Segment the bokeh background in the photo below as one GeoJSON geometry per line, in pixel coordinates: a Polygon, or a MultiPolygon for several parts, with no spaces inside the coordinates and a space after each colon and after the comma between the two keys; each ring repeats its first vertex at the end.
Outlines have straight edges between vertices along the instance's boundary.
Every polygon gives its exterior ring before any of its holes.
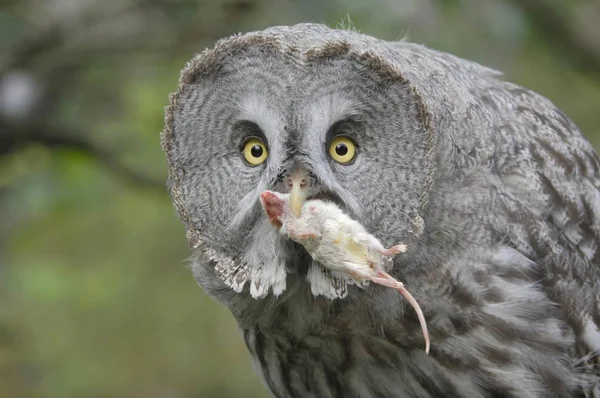
{"type": "Polygon", "coordinates": [[[0,397],[182,397],[267,397],[229,313],[203,293],[186,267],[187,248],[182,225],[178,222],[164,187],[166,167],[159,141],[168,94],[176,88],[179,71],[186,61],[220,37],[238,32],[301,22],[324,22],[331,26],[352,24],[360,31],[393,41],[407,35],[411,40],[501,69],[507,78],[545,94],[573,118],[596,147],[600,142],[600,2],[596,0],[69,0],[1,0],[0,5],[0,397]]]}

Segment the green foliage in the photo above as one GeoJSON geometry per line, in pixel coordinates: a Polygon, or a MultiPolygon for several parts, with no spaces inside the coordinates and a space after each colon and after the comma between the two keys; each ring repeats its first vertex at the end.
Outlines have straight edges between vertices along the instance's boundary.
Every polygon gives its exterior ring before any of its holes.
{"type": "Polygon", "coordinates": [[[36,376],[31,383],[34,391],[42,396],[56,397],[81,396],[159,397],[172,392],[184,396],[241,396],[253,390],[260,391],[256,377],[249,371],[249,360],[233,321],[225,309],[208,299],[193,281],[183,259],[186,252],[183,231],[166,196],[151,192],[129,189],[121,184],[111,184],[105,173],[80,156],[69,154],[56,161],[58,192],[54,198],[54,205],[11,238],[10,272],[7,284],[14,308],[18,308],[18,319],[11,325],[28,344],[21,351],[22,359],[36,376]],[[225,369],[235,375],[235,383],[228,382],[225,369]]]}

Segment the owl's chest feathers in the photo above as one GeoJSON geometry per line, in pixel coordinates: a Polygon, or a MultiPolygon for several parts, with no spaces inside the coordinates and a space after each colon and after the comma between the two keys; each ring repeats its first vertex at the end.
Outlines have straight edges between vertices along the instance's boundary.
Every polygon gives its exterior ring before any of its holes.
{"type": "Polygon", "coordinates": [[[465,264],[465,271],[452,268],[442,277],[430,276],[426,286],[417,294],[428,322],[432,343],[430,356],[425,355],[418,322],[412,311],[393,290],[374,286],[363,289],[353,287],[347,298],[333,301],[313,296],[300,278],[291,281],[289,288],[278,300],[246,301],[243,319],[238,317],[249,349],[270,388],[277,397],[381,396],[434,397],[440,396],[471,397],[505,396],[524,397],[550,397],[571,396],[581,386],[592,382],[576,368],[572,353],[575,337],[556,307],[537,284],[532,281],[536,274],[527,270],[532,264],[509,248],[503,248],[477,265],[465,264]]]}
{"type": "Polygon", "coordinates": [[[400,326],[401,318],[396,326],[388,325],[378,330],[367,331],[364,327],[349,325],[346,330],[327,323],[320,328],[298,332],[291,330],[296,320],[289,324],[265,329],[251,328],[243,330],[245,340],[258,368],[262,373],[267,384],[276,397],[368,397],[391,396],[414,397],[458,397],[471,398],[496,396],[517,397],[567,397],[578,388],[581,378],[576,373],[567,356],[570,339],[559,334],[559,323],[552,319],[540,320],[542,327],[535,328],[538,335],[528,333],[525,325],[508,325],[501,321],[489,319],[491,329],[474,321],[472,325],[455,325],[454,334],[448,334],[450,327],[444,331],[444,324],[453,320],[431,319],[434,326],[432,351],[427,357],[417,339],[418,331],[410,332],[410,327],[400,326]],[[524,333],[524,340],[510,342],[510,338],[524,333]]]}

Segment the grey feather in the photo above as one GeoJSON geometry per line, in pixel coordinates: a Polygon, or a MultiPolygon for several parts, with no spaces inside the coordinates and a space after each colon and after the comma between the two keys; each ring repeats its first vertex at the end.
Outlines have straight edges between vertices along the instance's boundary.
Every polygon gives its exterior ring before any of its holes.
{"type": "Polygon", "coordinates": [[[162,142],[168,158],[171,195],[194,252],[192,268],[197,281],[208,293],[229,307],[239,324],[249,349],[271,392],[278,397],[557,397],[600,396],[600,164],[594,150],[572,122],[548,100],[529,90],[501,80],[498,71],[408,42],[387,42],[352,31],[331,29],[317,24],[275,27],[225,39],[189,62],[182,72],[179,87],[167,109],[162,142]],[[300,247],[281,238],[264,219],[257,198],[262,189],[284,190],[280,175],[296,167],[307,168],[315,178],[311,189],[336,194],[346,212],[386,245],[407,242],[408,253],[396,257],[392,274],[403,281],[420,303],[428,322],[432,343],[430,356],[423,354],[419,324],[413,312],[394,291],[375,286],[362,289],[320,268],[300,247]],[[347,119],[353,121],[343,131],[357,142],[358,154],[353,164],[341,165],[328,158],[327,138],[333,124],[347,119]],[[247,133],[244,121],[252,122],[262,130],[270,152],[266,162],[256,168],[245,164],[240,152],[242,140],[247,133]]]}

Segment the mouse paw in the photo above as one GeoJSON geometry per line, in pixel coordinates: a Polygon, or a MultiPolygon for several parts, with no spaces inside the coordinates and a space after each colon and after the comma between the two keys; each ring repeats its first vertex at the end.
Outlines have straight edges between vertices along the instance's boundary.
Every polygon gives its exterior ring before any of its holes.
{"type": "Polygon", "coordinates": [[[393,256],[397,254],[406,252],[407,248],[405,244],[399,244],[394,246],[393,246],[388,249],[384,249],[384,250],[380,252],[385,256],[393,256]]]}

